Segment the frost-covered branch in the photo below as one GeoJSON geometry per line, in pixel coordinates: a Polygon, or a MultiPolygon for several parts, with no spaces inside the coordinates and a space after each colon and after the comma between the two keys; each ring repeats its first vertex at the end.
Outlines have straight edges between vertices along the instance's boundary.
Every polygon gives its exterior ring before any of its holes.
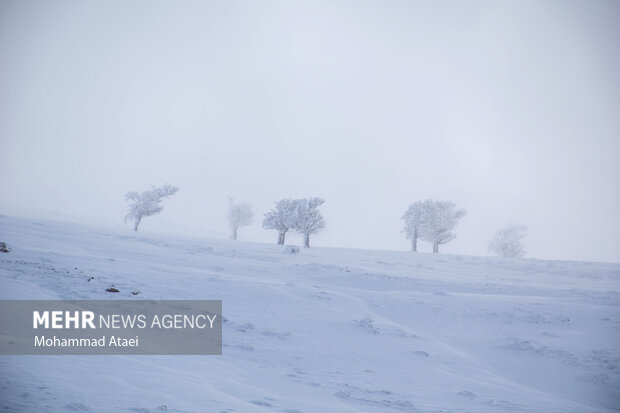
{"type": "Polygon", "coordinates": [[[509,224],[495,233],[489,244],[488,250],[501,257],[520,258],[525,255],[525,249],[522,242],[523,239],[527,230],[527,226],[516,224],[509,224]]]}
{"type": "Polygon", "coordinates": [[[402,231],[406,234],[407,239],[411,239],[411,247],[412,251],[417,251],[417,240],[421,239],[433,243],[433,252],[437,253],[440,245],[448,243],[456,237],[452,232],[453,229],[459,221],[467,212],[462,209],[457,210],[455,203],[430,199],[423,201],[419,201],[410,205],[401,218],[404,221],[405,225],[402,231]]]}
{"type": "Polygon", "coordinates": [[[166,184],[160,187],[152,187],[152,189],[139,193],[137,191],[133,191],[126,194],[126,200],[131,202],[129,205],[129,212],[125,217],[125,221],[130,220],[134,222],[134,231],[137,231],[140,223],[143,217],[154,215],[161,212],[164,208],[160,204],[164,197],[165,198],[173,195],[180,189],[169,184],[166,184]]]}
{"type": "Polygon", "coordinates": [[[274,207],[264,215],[263,226],[264,229],[275,229],[278,233],[278,245],[284,245],[286,233],[295,225],[295,201],[288,199],[283,199],[275,203],[274,207]]]}
{"type": "Polygon", "coordinates": [[[237,238],[238,229],[243,226],[249,226],[253,221],[253,215],[252,208],[250,204],[246,203],[235,204],[232,198],[229,198],[229,203],[228,220],[231,231],[231,239],[236,240],[237,238]]]}

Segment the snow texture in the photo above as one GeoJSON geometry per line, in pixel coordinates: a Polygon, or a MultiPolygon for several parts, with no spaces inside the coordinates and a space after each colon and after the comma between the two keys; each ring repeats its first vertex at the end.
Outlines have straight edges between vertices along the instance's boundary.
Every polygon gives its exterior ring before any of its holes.
{"type": "Polygon", "coordinates": [[[5,412],[340,412],[505,412],[586,413],[619,411],[620,397],[620,264],[478,257],[348,249],[312,248],[297,254],[284,253],[280,245],[173,237],[168,234],[121,232],[105,228],[0,216],[0,237],[11,246],[11,251],[0,255],[1,299],[222,299],[225,319],[223,356],[0,356],[0,411],[5,412]],[[105,291],[112,286],[120,292],[112,294],[105,291]]]}

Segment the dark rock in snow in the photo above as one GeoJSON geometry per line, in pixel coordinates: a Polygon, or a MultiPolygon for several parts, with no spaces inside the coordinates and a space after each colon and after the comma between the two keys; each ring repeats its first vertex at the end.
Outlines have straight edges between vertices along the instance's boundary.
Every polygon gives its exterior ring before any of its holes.
{"type": "Polygon", "coordinates": [[[0,252],[5,253],[11,252],[7,245],[6,242],[0,242],[0,252]]]}
{"type": "Polygon", "coordinates": [[[299,247],[295,246],[288,246],[284,249],[283,253],[292,254],[290,255],[295,255],[300,253],[300,251],[299,247]]]}
{"type": "Polygon", "coordinates": [[[112,287],[107,288],[106,290],[107,292],[116,293],[120,292],[119,290],[111,286],[112,287]]]}
{"type": "Polygon", "coordinates": [[[369,332],[373,334],[379,334],[379,329],[375,326],[374,322],[371,318],[367,317],[366,317],[359,321],[359,325],[364,328],[368,329],[369,332]]]}

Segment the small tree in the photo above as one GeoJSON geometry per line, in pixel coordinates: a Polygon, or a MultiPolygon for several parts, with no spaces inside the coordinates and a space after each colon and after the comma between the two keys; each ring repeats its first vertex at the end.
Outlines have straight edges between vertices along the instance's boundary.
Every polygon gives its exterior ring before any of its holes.
{"type": "Polygon", "coordinates": [[[304,247],[309,249],[310,245],[309,240],[311,234],[315,233],[324,228],[325,222],[320,212],[317,208],[324,203],[323,199],[316,197],[311,198],[301,199],[293,201],[295,204],[295,220],[294,227],[297,232],[304,234],[304,247]]]}
{"type": "Polygon", "coordinates": [[[295,201],[288,199],[282,199],[276,203],[275,207],[273,208],[264,215],[263,226],[264,229],[274,229],[278,231],[278,239],[277,243],[280,245],[284,245],[286,232],[291,228],[295,226],[295,201]]]}
{"type": "Polygon", "coordinates": [[[406,234],[406,238],[411,240],[411,251],[416,252],[417,250],[417,241],[420,236],[420,231],[421,227],[424,223],[427,216],[427,211],[425,203],[421,201],[419,201],[410,205],[401,218],[404,222],[405,225],[402,231],[406,234]]]}
{"type": "Polygon", "coordinates": [[[525,250],[522,241],[527,230],[527,226],[516,224],[509,224],[495,233],[488,246],[488,250],[496,255],[503,257],[516,258],[522,258],[525,254],[525,250]]]}
{"type": "Polygon", "coordinates": [[[232,198],[229,198],[229,204],[228,219],[231,231],[231,239],[236,240],[237,236],[238,229],[243,226],[246,226],[251,224],[253,220],[253,214],[252,209],[250,204],[246,203],[235,204],[232,198]]]}
{"type": "Polygon", "coordinates": [[[169,184],[166,184],[158,188],[153,186],[151,190],[145,191],[139,194],[137,191],[129,192],[126,196],[126,200],[131,202],[129,206],[129,213],[125,216],[125,221],[130,220],[134,221],[134,231],[137,231],[140,223],[143,217],[154,215],[161,212],[164,208],[160,204],[163,199],[176,193],[180,189],[169,184]]]}
{"type": "Polygon", "coordinates": [[[466,214],[466,210],[462,209],[456,209],[456,204],[447,201],[427,200],[423,202],[424,208],[424,218],[419,229],[421,238],[433,244],[433,253],[439,253],[439,245],[445,244],[457,237],[451,232],[462,217],[466,214]]]}

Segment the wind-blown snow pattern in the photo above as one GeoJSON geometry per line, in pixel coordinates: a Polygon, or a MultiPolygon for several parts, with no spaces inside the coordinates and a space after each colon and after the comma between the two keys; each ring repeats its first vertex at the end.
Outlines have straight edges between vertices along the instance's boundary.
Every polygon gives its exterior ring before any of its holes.
{"type": "Polygon", "coordinates": [[[315,248],[292,254],[285,246],[197,239],[157,234],[125,232],[73,224],[2,216],[0,220],[0,241],[7,242],[12,251],[0,254],[1,299],[222,299],[225,319],[223,356],[0,356],[0,412],[428,412],[611,412],[620,408],[620,264],[507,259],[385,251],[315,248]],[[114,294],[104,291],[112,284],[121,292],[114,294]]]}

